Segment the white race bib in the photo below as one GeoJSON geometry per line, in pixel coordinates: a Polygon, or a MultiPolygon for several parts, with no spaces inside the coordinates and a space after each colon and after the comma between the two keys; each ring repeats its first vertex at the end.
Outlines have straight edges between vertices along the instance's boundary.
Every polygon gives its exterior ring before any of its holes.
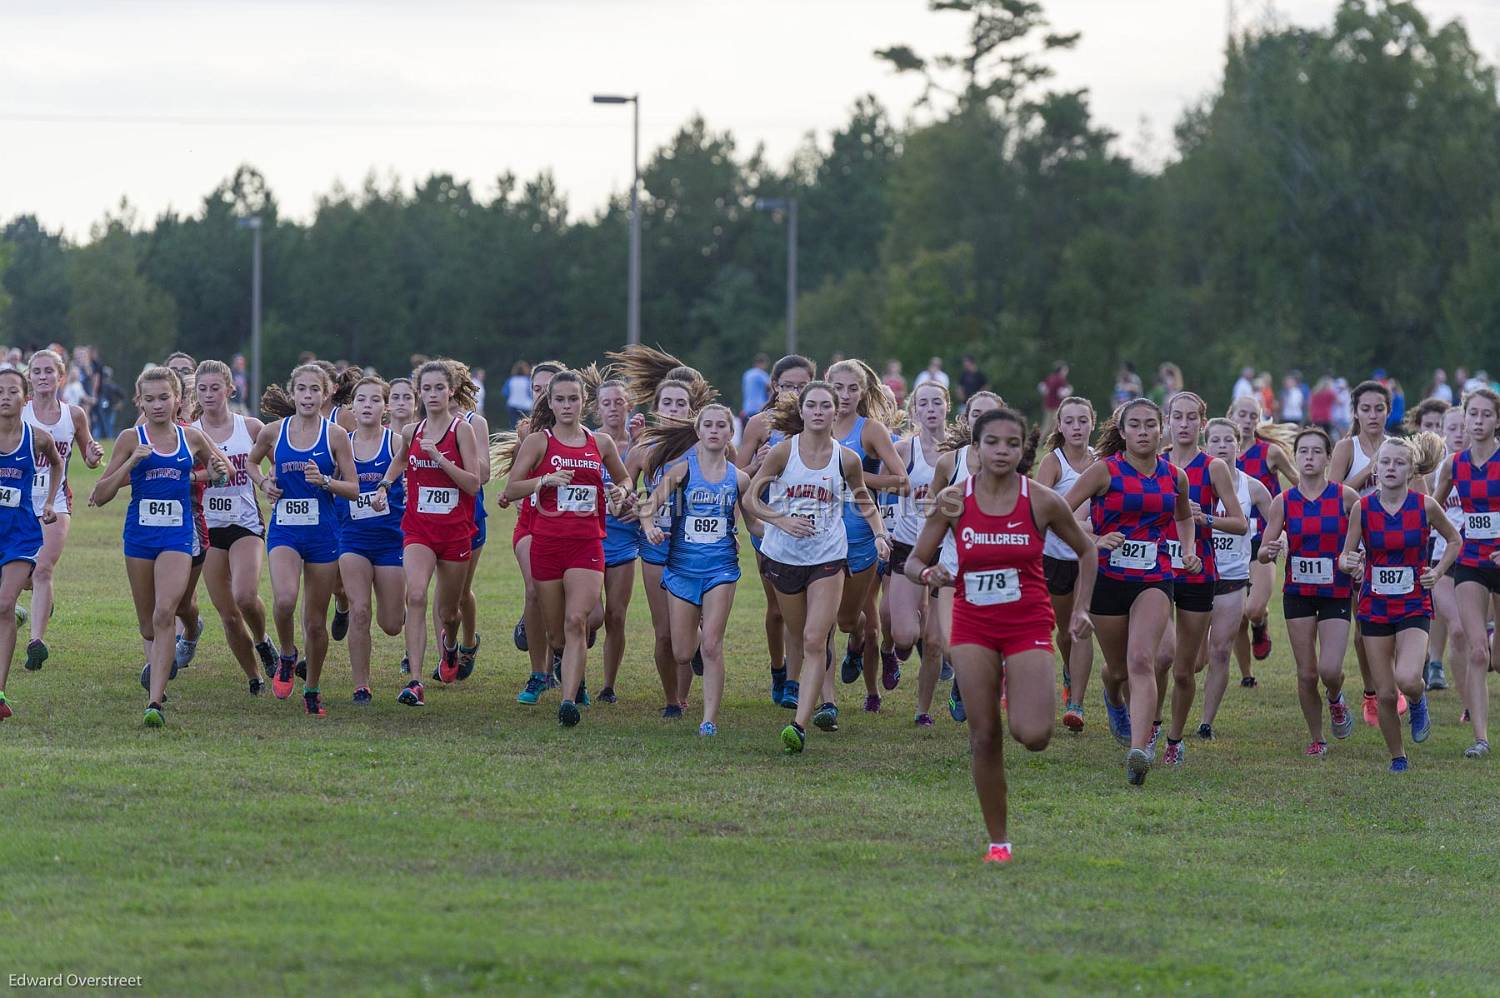
{"type": "Polygon", "coordinates": [[[562,485],[557,487],[557,508],[559,512],[590,514],[596,514],[598,509],[597,488],[593,485],[562,485]]]}
{"type": "Polygon", "coordinates": [[[424,486],[419,488],[417,510],[420,514],[435,515],[442,515],[452,512],[458,505],[458,487],[432,487],[424,486]]]}
{"type": "Polygon", "coordinates": [[[1229,551],[1233,549],[1238,538],[1234,535],[1222,534],[1215,532],[1212,538],[1213,549],[1217,553],[1229,551]]]}
{"type": "Polygon", "coordinates": [[[884,504],[879,507],[881,519],[888,534],[893,527],[896,519],[897,509],[897,504],[884,504]]]}
{"type": "Polygon", "coordinates": [[[726,517],[703,516],[686,516],[684,523],[684,537],[687,542],[697,544],[710,544],[724,540],[727,536],[728,528],[728,521],[726,517]]]}
{"type": "Polygon", "coordinates": [[[1180,570],[1186,568],[1183,559],[1181,542],[1177,540],[1167,539],[1164,543],[1173,569],[1180,570]]]}
{"type": "Polygon", "coordinates": [[[21,499],[20,488],[12,486],[0,486],[0,507],[11,508],[19,508],[21,499]]]}
{"type": "Polygon", "coordinates": [[[1464,537],[1468,539],[1491,539],[1500,538],[1500,512],[1470,512],[1465,515],[1464,537]]]}
{"type": "Polygon", "coordinates": [[[1022,597],[1018,569],[998,569],[984,572],[966,572],[963,576],[965,602],[975,606],[987,606],[1007,604],[1016,602],[1022,597]]]}
{"type": "Polygon", "coordinates": [[[1334,581],[1334,563],[1332,558],[1323,557],[1319,558],[1295,557],[1290,559],[1292,581],[1296,584],[1307,585],[1332,585],[1334,581]]]}
{"type": "Polygon", "coordinates": [[[144,527],[177,527],[183,524],[182,504],[177,500],[144,499],[138,503],[138,524],[144,527]]]}
{"type": "Polygon", "coordinates": [[[1396,567],[1372,567],[1367,569],[1370,573],[1371,589],[1374,594],[1382,596],[1403,596],[1411,593],[1415,587],[1415,573],[1413,568],[1408,566],[1398,566],[1396,567]]]}
{"type": "Polygon", "coordinates": [[[212,516],[230,519],[234,518],[238,510],[239,497],[235,496],[213,495],[209,494],[204,496],[204,504],[206,513],[212,516]]]}
{"type": "Polygon", "coordinates": [[[362,492],[357,498],[349,502],[349,514],[351,520],[360,520],[383,517],[389,515],[390,511],[389,501],[382,509],[375,509],[372,502],[377,492],[362,492]]]}
{"type": "Polygon", "coordinates": [[[313,499],[282,498],[277,501],[274,512],[276,524],[283,526],[317,526],[319,521],[319,509],[317,501],[313,499]]]}
{"type": "Polygon", "coordinates": [[[1110,566],[1119,570],[1149,572],[1156,571],[1158,562],[1157,547],[1154,542],[1137,540],[1125,540],[1116,548],[1111,551],[1109,561],[1110,566]]]}
{"type": "Polygon", "coordinates": [[[33,474],[32,486],[33,490],[44,493],[49,486],[50,470],[39,470],[33,474]]]}

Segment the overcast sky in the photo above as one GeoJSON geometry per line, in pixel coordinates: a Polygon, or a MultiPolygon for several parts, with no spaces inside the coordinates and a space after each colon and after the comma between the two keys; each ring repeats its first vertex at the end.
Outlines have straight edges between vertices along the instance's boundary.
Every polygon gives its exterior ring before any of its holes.
{"type": "MultiPolygon", "coordinates": [[[[630,109],[591,105],[593,91],[641,92],[643,157],[696,111],[735,134],[743,151],[763,142],[772,161],[782,165],[810,131],[823,136],[843,121],[855,96],[873,91],[901,121],[917,92],[911,81],[894,77],[870,55],[875,48],[902,41],[924,51],[956,48],[965,22],[961,15],[929,13],[925,0],[475,0],[155,0],[0,0],[0,220],[27,211],[81,239],[102,213],[126,195],[146,221],[168,208],[194,214],[203,195],[245,161],[264,171],[286,215],[306,218],[336,182],[356,187],[370,170],[407,181],[441,170],[472,181],[482,197],[506,169],[527,178],[549,167],[569,198],[573,216],[590,213],[630,180],[630,109]]],[[[1047,0],[1055,29],[1084,32],[1077,51],[1056,58],[1060,85],[1088,87],[1097,118],[1118,133],[1123,152],[1160,159],[1181,109],[1217,86],[1227,21],[1227,0],[1047,0]]],[[[1461,16],[1486,59],[1500,55],[1500,0],[1422,0],[1421,7],[1437,21],[1461,16]]],[[[1313,25],[1328,22],[1337,0],[1277,0],[1283,19],[1313,25]]]]}

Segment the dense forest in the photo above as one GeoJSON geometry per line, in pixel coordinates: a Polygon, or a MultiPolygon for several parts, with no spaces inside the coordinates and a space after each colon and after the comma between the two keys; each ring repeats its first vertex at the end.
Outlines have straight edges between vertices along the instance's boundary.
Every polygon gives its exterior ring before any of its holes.
{"type": "MultiPolygon", "coordinates": [[[[1221,395],[1241,365],[1362,376],[1379,365],[1418,385],[1432,366],[1485,364],[1500,326],[1500,118],[1494,68],[1476,52],[1461,23],[1431,24],[1415,2],[1343,0],[1331,24],[1312,29],[1263,22],[1226,43],[1221,85],[1180,118],[1165,165],[1147,170],[1121,152],[1116,137],[1092,121],[1087,93],[1053,87],[1047,57],[1077,39],[1051,33],[1041,4],[1020,0],[932,0],[933,16],[970,19],[968,51],[920,54],[898,43],[872,56],[871,72],[922,73],[927,85],[919,106],[892,110],[857,97],[842,128],[810,138],[790,163],[776,165],[700,117],[689,121],[643,165],[643,340],[669,348],[728,387],[756,350],[777,354],[784,339],[785,220],[754,208],[756,198],[798,198],[801,351],[823,360],[836,351],[923,367],[928,356],[973,352],[1000,389],[1026,403],[1054,358],[1070,360],[1074,385],[1103,400],[1119,362],[1180,364],[1189,383],[1221,395]]],[[[264,218],[266,372],[281,373],[301,350],[397,371],[412,353],[446,351],[503,374],[516,358],[591,361],[623,341],[629,192],[590,217],[575,218],[551,177],[502,175],[480,187],[447,176],[329,193],[306,222],[280,218],[276,197],[253,166],[240,166],[190,216],[168,213],[147,224],[124,204],[75,245],[23,215],[5,223],[0,250],[0,344],[95,343],[122,374],[176,346],[220,358],[248,348],[250,235],[235,222],[251,213],[264,218]]]]}

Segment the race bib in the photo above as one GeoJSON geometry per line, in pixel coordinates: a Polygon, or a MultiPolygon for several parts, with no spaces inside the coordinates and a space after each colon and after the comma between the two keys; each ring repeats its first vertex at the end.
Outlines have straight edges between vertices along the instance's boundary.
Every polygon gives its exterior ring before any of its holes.
{"type": "Polygon", "coordinates": [[[1230,551],[1234,548],[1237,538],[1233,535],[1215,533],[1212,539],[1213,549],[1217,552],[1226,552],[1230,551]]]}
{"type": "Polygon", "coordinates": [[[1297,584],[1308,585],[1332,585],[1334,580],[1334,563],[1332,558],[1317,558],[1295,557],[1290,560],[1292,581],[1297,584]]]}
{"type": "Polygon", "coordinates": [[[881,519],[888,533],[893,527],[896,519],[897,511],[897,504],[884,504],[879,507],[881,519]]]}
{"type": "Polygon", "coordinates": [[[275,521],[279,526],[316,526],[319,521],[319,510],[316,500],[306,499],[283,498],[277,501],[275,508],[275,521]]]}
{"type": "Polygon", "coordinates": [[[417,509],[420,514],[433,515],[442,515],[452,512],[458,506],[458,489],[454,487],[432,487],[424,486],[419,488],[417,509]]]}
{"type": "Polygon", "coordinates": [[[49,484],[50,470],[41,470],[34,473],[32,483],[32,488],[37,491],[45,493],[49,484]]]}
{"type": "Polygon", "coordinates": [[[728,528],[728,518],[708,516],[688,516],[684,524],[684,539],[690,543],[701,544],[710,544],[724,540],[727,536],[728,528]]]}
{"type": "Polygon", "coordinates": [[[19,508],[21,500],[20,488],[12,486],[0,486],[0,507],[9,508],[19,508]]]}
{"type": "Polygon", "coordinates": [[[138,524],[144,527],[177,527],[183,524],[183,514],[181,501],[169,500],[145,499],[138,503],[138,524]]]}
{"type": "Polygon", "coordinates": [[[1007,604],[1016,602],[1022,597],[1018,569],[999,569],[980,572],[966,572],[963,576],[965,602],[975,606],[987,606],[1007,604]]]}
{"type": "Polygon", "coordinates": [[[1177,570],[1181,570],[1185,568],[1182,551],[1181,541],[1169,539],[1164,542],[1170,561],[1172,568],[1177,570]]]}
{"type": "Polygon", "coordinates": [[[1500,536],[1500,512],[1471,512],[1466,514],[1464,534],[1466,539],[1494,539],[1500,536]]]}
{"type": "Polygon", "coordinates": [[[598,508],[597,489],[595,485],[562,485],[557,488],[557,507],[559,512],[595,514],[598,508]]]}
{"type": "Polygon", "coordinates": [[[234,518],[237,512],[240,497],[232,496],[224,496],[204,495],[204,507],[207,514],[216,518],[222,517],[227,519],[234,518]]]}
{"type": "Polygon", "coordinates": [[[1156,544],[1150,541],[1126,540],[1110,552],[1109,563],[1111,567],[1126,571],[1151,572],[1156,570],[1158,561],[1156,544]]]}
{"type": "Polygon", "coordinates": [[[1382,596],[1403,596],[1411,593],[1415,587],[1415,573],[1413,568],[1408,566],[1397,567],[1371,567],[1370,572],[1371,589],[1374,594],[1382,596]]]}
{"type": "Polygon", "coordinates": [[[389,501],[382,509],[376,510],[372,504],[377,492],[364,492],[349,503],[349,514],[351,520],[362,520],[387,516],[390,512],[389,501]]]}

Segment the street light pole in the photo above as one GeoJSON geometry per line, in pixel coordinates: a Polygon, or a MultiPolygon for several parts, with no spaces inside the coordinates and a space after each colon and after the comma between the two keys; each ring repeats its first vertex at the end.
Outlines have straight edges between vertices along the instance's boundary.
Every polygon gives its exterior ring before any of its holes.
{"type": "Polygon", "coordinates": [[[639,119],[640,100],[637,94],[632,96],[614,95],[593,95],[593,102],[597,104],[632,104],[633,110],[632,180],[630,203],[630,223],[628,261],[627,343],[633,345],[640,344],[641,230],[641,220],[639,198],[640,180],[639,157],[639,119]]]}
{"type": "Polygon", "coordinates": [[[786,353],[794,355],[797,351],[797,340],[796,317],[798,260],[797,256],[798,240],[798,200],[794,198],[763,198],[755,200],[754,207],[760,211],[773,211],[784,210],[787,214],[787,229],[786,328],[786,353]]]}
{"type": "Polygon", "coordinates": [[[260,397],[262,364],[261,338],[262,290],[262,220],[258,215],[238,220],[237,226],[251,229],[253,240],[252,262],[251,347],[250,398],[241,401],[248,411],[254,411],[260,397]]]}

